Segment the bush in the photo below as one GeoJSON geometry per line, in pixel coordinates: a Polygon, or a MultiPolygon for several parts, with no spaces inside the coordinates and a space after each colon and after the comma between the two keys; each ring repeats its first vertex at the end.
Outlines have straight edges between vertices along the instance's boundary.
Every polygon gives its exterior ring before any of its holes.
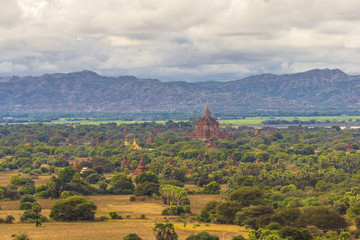
{"type": "Polygon", "coordinates": [[[247,240],[241,235],[236,235],[238,236],[233,236],[231,240],[247,240]]]}
{"type": "Polygon", "coordinates": [[[184,187],[185,184],[183,182],[176,180],[163,180],[165,181],[161,181],[161,185],[171,185],[180,187],[184,187]]]}
{"type": "Polygon", "coordinates": [[[15,220],[15,218],[11,215],[7,215],[5,219],[5,223],[10,224],[12,224],[15,220]]]}
{"type": "Polygon", "coordinates": [[[211,235],[207,232],[201,232],[195,235],[193,234],[186,238],[186,240],[219,240],[219,237],[215,236],[216,235],[211,235]]]}
{"type": "Polygon", "coordinates": [[[136,199],[136,197],[134,196],[130,196],[129,200],[131,201],[135,201],[136,199]]]}
{"type": "MultiPolygon", "coordinates": [[[[30,209],[26,211],[25,211],[21,217],[20,216],[20,221],[23,222],[35,222],[36,218],[36,216],[34,212],[30,209]]],[[[40,214],[38,219],[40,223],[43,222],[47,222],[50,220],[45,216],[40,214]]]]}
{"type": "Polygon", "coordinates": [[[115,211],[111,211],[108,213],[111,219],[118,219],[119,216],[118,215],[115,211]]]}
{"type": "Polygon", "coordinates": [[[162,215],[180,215],[185,213],[184,207],[180,205],[174,205],[166,208],[162,211],[162,215]]]}
{"type": "Polygon", "coordinates": [[[105,216],[101,216],[96,218],[93,220],[101,222],[109,220],[109,218],[105,216]]]}
{"type": "Polygon", "coordinates": [[[125,240],[142,240],[138,235],[134,233],[131,233],[127,235],[122,239],[125,240]]]}
{"type": "Polygon", "coordinates": [[[60,199],[53,205],[51,209],[50,218],[51,218],[57,221],[64,221],[85,220],[94,220],[95,212],[97,208],[93,202],[83,197],[79,196],[72,196],[65,199],[60,199]]]}

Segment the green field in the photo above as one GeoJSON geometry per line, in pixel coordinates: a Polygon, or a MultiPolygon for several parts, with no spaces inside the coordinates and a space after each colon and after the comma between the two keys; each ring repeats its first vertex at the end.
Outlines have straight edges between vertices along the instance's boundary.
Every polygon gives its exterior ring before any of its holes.
{"type": "Polygon", "coordinates": [[[351,119],[353,124],[356,120],[360,121],[360,116],[318,116],[304,117],[298,116],[300,117],[295,117],[291,116],[293,117],[249,117],[245,119],[240,119],[220,120],[219,122],[226,125],[230,124],[235,125],[252,125],[261,124],[263,121],[268,120],[284,120],[291,121],[295,120],[304,121],[316,120],[318,122],[324,122],[328,120],[331,123],[340,123],[344,122],[349,123],[349,119],[351,119]]]}
{"type": "MultiPolygon", "coordinates": [[[[302,116],[296,117],[292,116],[290,117],[248,117],[244,119],[233,119],[219,120],[220,124],[229,125],[258,125],[267,120],[284,120],[291,121],[295,120],[304,121],[316,120],[318,122],[323,122],[328,121],[329,124],[347,123],[355,123],[356,121],[360,121],[360,116],[322,116],[300,117],[302,116]],[[353,120],[350,122],[349,119],[353,120]]],[[[90,120],[77,121],[73,121],[63,118],[62,119],[50,122],[53,124],[70,124],[74,123],[77,125],[96,125],[109,123],[124,124],[142,123],[148,121],[103,121],[101,120],[97,121],[96,119],[90,120]]],[[[156,121],[156,123],[164,124],[167,121],[156,121]]]]}

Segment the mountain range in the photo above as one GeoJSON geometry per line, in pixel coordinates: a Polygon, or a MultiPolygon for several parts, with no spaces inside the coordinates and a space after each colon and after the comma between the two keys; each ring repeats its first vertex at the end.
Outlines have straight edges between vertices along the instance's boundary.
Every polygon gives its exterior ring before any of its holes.
{"type": "Polygon", "coordinates": [[[129,112],[144,111],[181,111],[202,109],[205,103],[209,101],[211,109],[227,111],[234,111],[247,109],[262,110],[339,110],[343,109],[356,110],[360,108],[360,76],[350,76],[338,69],[331,70],[327,69],[315,69],[306,72],[282,75],[264,74],[233,81],[219,82],[187,82],[181,81],[167,82],[151,79],[141,79],[131,76],[109,77],[101,76],[94,72],[87,71],[68,73],[45,74],[41,76],[12,76],[0,77],[0,111],[39,112],[76,112],[99,111],[125,111],[129,112]]]}

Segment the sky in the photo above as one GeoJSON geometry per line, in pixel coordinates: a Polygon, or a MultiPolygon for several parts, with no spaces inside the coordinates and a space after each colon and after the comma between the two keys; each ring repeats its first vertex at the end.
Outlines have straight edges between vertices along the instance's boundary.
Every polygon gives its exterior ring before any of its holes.
{"type": "Polygon", "coordinates": [[[283,74],[307,71],[311,69],[337,68],[351,75],[360,74],[360,0],[171,0],[0,0],[0,75],[41,75],[47,73],[63,73],[89,70],[105,76],[132,75],[141,78],[154,78],[164,81],[204,81],[208,80],[223,81],[239,79],[252,75],[266,73],[283,74]]]}

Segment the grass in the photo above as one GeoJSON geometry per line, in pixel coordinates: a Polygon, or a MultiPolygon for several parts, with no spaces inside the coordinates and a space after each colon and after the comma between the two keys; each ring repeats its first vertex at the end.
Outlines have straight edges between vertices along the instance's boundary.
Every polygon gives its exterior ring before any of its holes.
{"type": "MultiPolygon", "coordinates": [[[[8,185],[11,176],[14,175],[20,174],[23,177],[29,178],[33,178],[33,177],[27,174],[25,174],[15,170],[11,170],[13,171],[4,171],[0,172],[0,186],[8,185]]],[[[47,184],[52,175],[48,174],[44,174],[46,175],[35,176],[37,177],[33,179],[36,186],[38,186],[42,184],[47,184]]]]}

